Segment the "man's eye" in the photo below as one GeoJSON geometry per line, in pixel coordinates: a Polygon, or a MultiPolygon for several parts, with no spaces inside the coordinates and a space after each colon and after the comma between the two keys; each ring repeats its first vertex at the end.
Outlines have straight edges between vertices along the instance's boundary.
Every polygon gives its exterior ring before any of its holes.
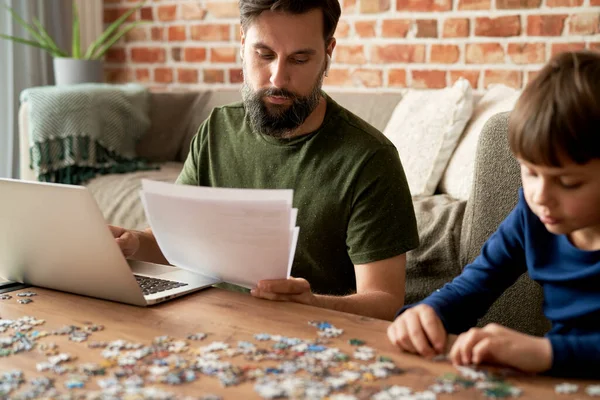
{"type": "Polygon", "coordinates": [[[294,63],[299,64],[304,64],[308,62],[308,59],[303,59],[305,58],[301,59],[295,58],[293,60],[294,63]]]}
{"type": "Polygon", "coordinates": [[[267,60],[271,60],[275,57],[271,54],[265,53],[258,53],[258,54],[261,59],[267,60]]]}

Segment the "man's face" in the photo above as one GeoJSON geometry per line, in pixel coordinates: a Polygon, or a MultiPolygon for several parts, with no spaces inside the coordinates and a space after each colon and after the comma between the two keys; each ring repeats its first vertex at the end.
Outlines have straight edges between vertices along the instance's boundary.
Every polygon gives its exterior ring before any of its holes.
{"type": "MultiPolygon", "coordinates": [[[[242,92],[244,103],[254,129],[264,134],[276,137],[281,137],[299,127],[316,108],[321,98],[321,89],[325,67],[326,54],[323,36],[323,18],[321,10],[315,9],[303,14],[298,15],[267,11],[260,14],[250,25],[242,36],[242,46],[244,77],[242,92]]],[[[330,52],[335,45],[334,41],[330,46],[330,52]]]]}
{"type": "Polygon", "coordinates": [[[587,241],[600,239],[600,160],[593,160],[584,165],[565,163],[560,168],[535,165],[519,159],[521,167],[521,174],[525,198],[531,210],[539,217],[541,221],[550,232],[556,234],[579,235],[583,234],[587,241]]]}

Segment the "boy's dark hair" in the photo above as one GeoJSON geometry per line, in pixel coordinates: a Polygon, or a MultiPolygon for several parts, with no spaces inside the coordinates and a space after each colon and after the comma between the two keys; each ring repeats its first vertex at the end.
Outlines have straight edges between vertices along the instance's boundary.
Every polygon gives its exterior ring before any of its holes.
{"type": "Polygon", "coordinates": [[[559,54],[551,59],[530,84],[525,88],[509,118],[509,142],[511,150],[516,156],[537,165],[560,167],[566,158],[578,164],[584,164],[594,159],[600,158],[600,53],[588,51],[573,51],[559,54]]]}
{"type": "Polygon", "coordinates": [[[271,11],[295,14],[302,14],[315,9],[321,9],[323,16],[323,32],[325,43],[328,44],[335,32],[341,13],[341,8],[338,0],[239,0],[240,17],[242,27],[245,32],[255,18],[265,11],[271,11]]]}

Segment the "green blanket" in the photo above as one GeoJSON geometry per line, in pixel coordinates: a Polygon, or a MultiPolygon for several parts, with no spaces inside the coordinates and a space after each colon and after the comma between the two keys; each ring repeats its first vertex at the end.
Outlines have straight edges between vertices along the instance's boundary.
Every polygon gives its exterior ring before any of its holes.
{"type": "Polygon", "coordinates": [[[136,156],[135,144],[149,128],[149,93],[145,87],[135,84],[118,85],[100,84],[82,84],[67,86],[49,86],[26,89],[21,93],[21,102],[28,102],[28,129],[30,148],[30,166],[39,181],[54,182],[70,184],[82,184],[100,174],[132,172],[138,170],[156,169],[157,167],[136,156]]]}

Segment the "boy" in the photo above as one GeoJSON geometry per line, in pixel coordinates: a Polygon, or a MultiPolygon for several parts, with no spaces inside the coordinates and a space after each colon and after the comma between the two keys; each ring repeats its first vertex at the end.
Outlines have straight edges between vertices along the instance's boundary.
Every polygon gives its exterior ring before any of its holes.
{"type": "Polygon", "coordinates": [[[600,377],[600,53],[580,51],[560,54],[552,59],[524,91],[511,114],[509,125],[509,144],[521,167],[522,187],[516,207],[483,246],[481,254],[456,278],[418,304],[404,307],[388,330],[388,338],[404,351],[431,357],[450,348],[449,359],[459,365],[494,363],[530,372],[565,376],[600,377]],[[481,329],[473,327],[492,304],[525,270],[544,288],[544,314],[552,322],[552,327],[545,337],[533,337],[493,323],[481,329]],[[451,345],[454,333],[459,335],[451,345]]]}

